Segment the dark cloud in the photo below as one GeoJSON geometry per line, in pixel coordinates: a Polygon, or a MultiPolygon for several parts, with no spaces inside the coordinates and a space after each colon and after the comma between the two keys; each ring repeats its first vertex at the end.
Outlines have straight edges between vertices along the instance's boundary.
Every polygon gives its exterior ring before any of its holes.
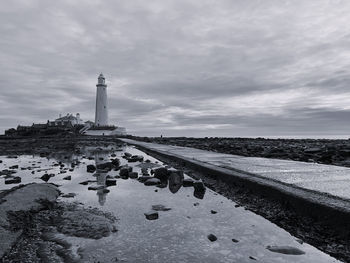
{"type": "Polygon", "coordinates": [[[350,35],[346,26],[350,17],[350,3],[343,1],[279,1],[275,0],[261,1],[162,0],[148,1],[73,1],[15,0],[0,3],[0,131],[18,124],[29,124],[55,118],[60,113],[79,112],[85,120],[94,118],[95,88],[97,75],[102,71],[107,77],[111,123],[125,126],[133,133],[141,135],[232,136],[316,135],[344,135],[349,129],[350,93],[348,89],[350,77],[350,62],[348,52],[350,35]]]}

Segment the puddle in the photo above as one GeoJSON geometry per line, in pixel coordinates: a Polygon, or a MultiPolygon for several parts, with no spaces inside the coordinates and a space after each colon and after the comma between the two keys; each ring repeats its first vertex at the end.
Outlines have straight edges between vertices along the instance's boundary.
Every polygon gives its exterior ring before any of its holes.
{"type": "MultiPolygon", "coordinates": [[[[160,161],[132,147],[127,146],[120,150],[108,148],[86,147],[81,149],[82,155],[62,153],[45,157],[24,155],[14,158],[1,157],[0,170],[8,169],[12,166],[19,165],[14,176],[19,176],[23,184],[34,182],[41,183],[43,174],[55,174],[47,181],[60,185],[59,189],[68,196],[58,198],[67,202],[80,202],[87,206],[95,207],[114,214],[118,219],[116,224],[117,232],[97,240],[65,236],[61,233],[59,238],[66,238],[83,257],[83,262],[239,262],[253,262],[252,258],[262,262],[339,262],[328,255],[305,243],[300,244],[295,237],[263,218],[241,207],[235,207],[236,203],[208,189],[203,192],[198,186],[183,187],[177,176],[170,177],[166,187],[160,188],[155,185],[147,186],[135,179],[117,178],[114,185],[113,180],[106,183],[108,178],[118,177],[119,171],[108,171],[98,170],[93,173],[87,173],[87,165],[91,164],[95,166],[115,158],[120,159],[122,165],[128,164],[140,176],[142,167],[162,165],[160,161]],[[125,152],[144,157],[143,165],[138,161],[129,163],[122,157],[125,152]],[[145,213],[158,213],[158,219],[147,220],[145,213]],[[293,248],[306,254],[285,253],[286,248],[293,248]],[[268,251],[267,246],[274,248],[268,251]],[[63,178],[71,176],[70,180],[63,178]]],[[[4,184],[4,176],[0,176],[0,190],[12,188],[16,184],[4,184]]],[[[184,174],[185,179],[190,178],[184,174]]]]}

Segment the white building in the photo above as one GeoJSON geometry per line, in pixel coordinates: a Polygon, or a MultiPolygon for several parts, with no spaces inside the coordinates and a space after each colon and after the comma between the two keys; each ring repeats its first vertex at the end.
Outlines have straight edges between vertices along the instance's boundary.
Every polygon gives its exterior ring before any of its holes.
{"type": "Polygon", "coordinates": [[[108,126],[108,115],[107,94],[107,86],[105,83],[105,79],[102,73],[101,73],[98,78],[98,82],[96,86],[97,87],[96,96],[96,102],[95,121],[95,125],[99,127],[102,126],[108,126]]]}
{"type": "Polygon", "coordinates": [[[73,115],[68,113],[67,115],[62,117],[61,113],[58,118],[53,121],[49,121],[48,124],[50,126],[65,126],[68,124],[72,125],[70,126],[80,125],[78,124],[83,124],[83,120],[80,118],[80,114],[78,112],[75,117],[73,115]]]}

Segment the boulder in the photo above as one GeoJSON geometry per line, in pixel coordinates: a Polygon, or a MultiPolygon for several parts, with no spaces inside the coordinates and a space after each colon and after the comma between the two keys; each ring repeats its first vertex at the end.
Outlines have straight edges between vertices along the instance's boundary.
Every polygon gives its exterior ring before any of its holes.
{"type": "Polygon", "coordinates": [[[71,176],[70,175],[65,177],[64,176],[63,180],[71,180],[71,176]]]}

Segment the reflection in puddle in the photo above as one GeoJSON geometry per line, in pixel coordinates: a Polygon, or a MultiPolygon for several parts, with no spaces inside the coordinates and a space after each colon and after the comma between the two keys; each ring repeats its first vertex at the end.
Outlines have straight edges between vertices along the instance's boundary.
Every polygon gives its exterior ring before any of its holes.
{"type": "MultiPolygon", "coordinates": [[[[121,150],[115,147],[80,147],[81,154],[55,153],[48,158],[27,155],[12,159],[3,157],[0,170],[5,170],[14,165],[18,165],[14,175],[21,177],[23,183],[43,183],[40,177],[47,173],[54,175],[47,181],[60,185],[60,190],[65,194],[72,193],[69,198],[61,197],[60,199],[69,202],[81,202],[86,206],[97,207],[103,211],[112,213],[119,219],[116,225],[118,232],[97,240],[64,236],[75,247],[80,247],[84,262],[113,262],[117,260],[127,262],[252,262],[252,258],[265,262],[335,262],[335,260],[306,243],[300,244],[285,231],[261,217],[239,207],[235,207],[235,203],[207,189],[201,181],[195,181],[180,171],[165,168],[162,163],[147,154],[132,147],[125,147],[121,150]],[[298,248],[306,253],[301,255],[275,253],[268,250],[266,246],[273,246],[274,250],[289,247],[298,248]],[[144,214],[157,212],[156,220],[147,220],[144,214]],[[87,173],[87,165],[92,165],[98,169],[92,173],[87,173]],[[146,186],[146,182],[152,179],[158,179],[154,185],[146,186]],[[71,181],[62,178],[71,175],[71,181]],[[125,151],[131,154],[125,157],[125,151]],[[208,239],[208,236],[217,238],[208,239]]],[[[0,189],[9,189],[14,185],[5,185],[2,180],[0,189]]]]}

